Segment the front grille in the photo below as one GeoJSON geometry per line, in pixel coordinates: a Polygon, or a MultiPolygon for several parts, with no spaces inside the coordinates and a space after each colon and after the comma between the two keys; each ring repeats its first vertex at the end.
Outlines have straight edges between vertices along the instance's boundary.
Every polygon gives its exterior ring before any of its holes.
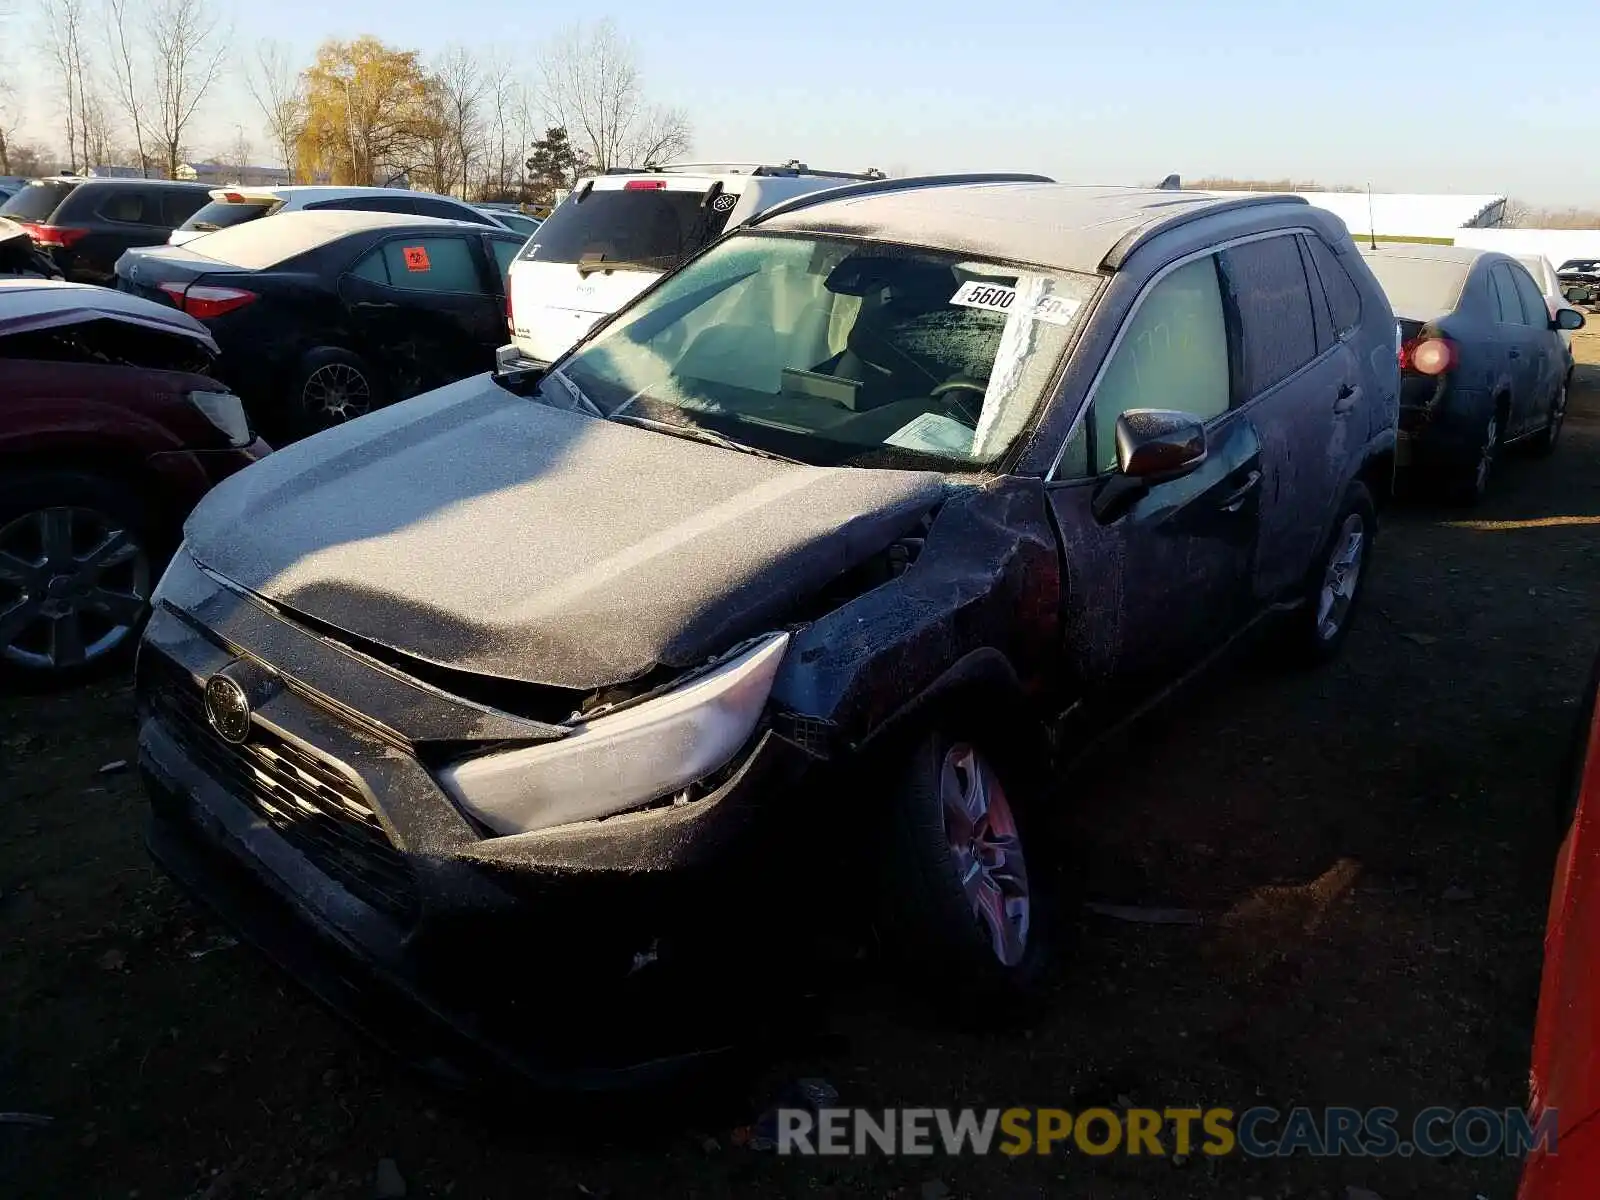
{"type": "Polygon", "coordinates": [[[185,671],[146,648],[140,666],[149,702],[193,760],[333,880],[376,909],[408,921],[419,911],[415,878],[402,853],[396,849],[357,786],[331,765],[256,724],[247,743],[237,747],[218,737],[205,716],[202,689],[185,671]]]}

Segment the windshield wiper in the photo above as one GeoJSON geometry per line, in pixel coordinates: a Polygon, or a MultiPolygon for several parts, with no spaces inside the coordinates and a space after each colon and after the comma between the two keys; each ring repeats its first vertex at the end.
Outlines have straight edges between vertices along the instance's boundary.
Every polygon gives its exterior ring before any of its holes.
{"type": "Polygon", "coordinates": [[[577,269],[581,277],[594,273],[619,269],[640,270],[660,270],[655,262],[643,260],[610,260],[599,257],[582,259],[577,263],[577,269]]]}
{"type": "Polygon", "coordinates": [[[736,440],[699,425],[677,423],[658,420],[619,411],[609,415],[609,420],[688,438],[731,450],[781,462],[794,463],[798,460],[736,440]]]}

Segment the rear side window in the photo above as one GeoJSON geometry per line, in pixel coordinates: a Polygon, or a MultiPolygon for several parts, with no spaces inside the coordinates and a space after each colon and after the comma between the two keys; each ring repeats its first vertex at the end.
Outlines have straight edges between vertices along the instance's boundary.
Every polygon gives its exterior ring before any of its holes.
{"type": "Polygon", "coordinates": [[[703,205],[704,192],[657,189],[596,189],[580,202],[571,197],[557,208],[528,243],[522,254],[524,260],[573,264],[588,260],[635,264],[651,270],[667,271],[705,246],[723,231],[733,206],[703,205]]]}
{"type": "Polygon", "coordinates": [[[74,183],[55,181],[35,181],[24,186],[0,207],[0,215],[16,220],[34,223],[46,221],[61,203],[78,185],[74,183]]]}
{"type": "Polygon", "coordinates": [[[407,196],[355,196],[310,203],[303,206],[307,210],[334,209],[339,210],[372,211],[415,215],[416,211],[407,196]]]}
{"type": "Polygon", "coordinates": [[[1506,269],[1514,281],[1521,300],[1526,324],[1536,327],[1547,324],[1550,319],[1548,304],[1529,274],[1524,270],[1508,265],[1506,269]]]}
{"type": "Polygon", "coordinates": [[[411,197],[414,210],[420,215],[442,219],[465,221],[486,225],[491,223],[475,211],[463,205],[457,205],[444,200],[438,200],[425,197],[411,197]]]}
{"type": "Polygon", "coordinates": [[[1494,266],[1489,275],[1489,286],[1497,323],[1517,326],[1526,323],[1514,283],[1509,276],[1509,268],[1502,263],[1494,266]]]}
{"type": "Polygon", "coordinates": [[[1234,246],[1222,253],[1221,260],[1239,317],[1241,334],[1240,399],[1249,399],[1281,382],[1318,355],[1309,287],[1295,237],[1279,236],[1234,246]]]}
{"type": "Polygon", "coordinates": [[[469,245],[463,238],[442,237],[409,237],[386,243],[382,249],[390,286],[406,290],[458,293],[479,293],[483,290],[469,245]]]}
{"type": "Polygon", "coordinates": [[[1308,235],[1305,240],[1310,249],[1312,261],[1328,303],[1336,336],[1343,336],[1357,325],[1360,319],[1361,307],[1359,291],[1347,272],[1332,251],[1320,237],[1308,235]]]}
{"type": "Polygon", "coordinates": [[[100,202],[95,214],[107,222],[134,224],[159,224],[159,207],[158,198],[135,189],[117,189],[109,192],[100,202]]]}
{"type": "Polygon", "coordinates": [[[523,242],[491,237],[489,240],[502,281],[505,281],[512,263],[516,258],[522,247],[523,242]]]}

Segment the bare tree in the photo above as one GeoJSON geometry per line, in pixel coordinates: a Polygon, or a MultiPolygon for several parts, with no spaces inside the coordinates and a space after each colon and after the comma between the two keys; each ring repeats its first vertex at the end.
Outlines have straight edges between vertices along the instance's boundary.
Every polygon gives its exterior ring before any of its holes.
{"type": "Polygon", "coordinates": [[[257,46],[253,61],[246,63],[244,73],[246,86],[263,116],[266,130],[291,181],[295,179],[297,147],[306,126],[306,98],[303,76],[292,64],[289,48],[283,43],[264,38],[257,46]]]}
{"type": "MultiPolygon", "coordinates": [[[[184,138],[197,109],[218,78],[228,39],[220,29],[218,15],[207,11],[202,0],[155,0],[148,18],[151,59],[154,72],[151,119],[154,148],[163,161],[168,178],[175,178],[183,151],[184,138]]],[[[78,0],[54,0],[61,4],[78,0]]]]}
{"type": "Polygon", "coordinates": [[[686,153],[692,143],[689,122],[681,111],[664,109],[647,103],[632,47],[609,18],[591,26],[574,26],[556,37],[542,61],[540,98],[549,123],[567,128],[576,146],[592,159],[597,169],[668,162],[686,153]]]}
{"type": "Polygon", "coordinates": [[[243,184],[247,182],[246,177],[249,170],[253,149],[252,145],[245,133],[242,125],[236,125],[236,135],[229,147],[227,154],[228,165],[232,167],[236,175],[236,182],[243,184]]]}
{"type": "Polygon", "coordinates": [[[475,56],[467,49],[457,46],[448,49],[433,73],[434,93],[443,106],[443,111],[435,114],[448,138],[453,154],[452,168],[459,166],[461,197],[467,199],[472,164],[481,154],[484,138],[482,112],[487,86],[483,70],[475,56]]]}
{"type": "Polygon", "coordinates": [[[83,118],[87,97],[86,13],[84,0],[40,0],[41,48],[54,72],[64,109],[69,169],[74,171],[89,166],[87,140],[83,118]]]}
{"type": "Polygon", "coordinates": [[[142,173],[148,174],[149,158],[146,152],[146,138],[148,130],[148,116],[145,103],[146,82],[135,65],[140,58],[138,46],[138,31],[130,28],[128,0],[105,0],[106,34],[112,67],[112,81],[115,87],[116,102],[131,129],[134,139],[138,165],[142,173]]]}

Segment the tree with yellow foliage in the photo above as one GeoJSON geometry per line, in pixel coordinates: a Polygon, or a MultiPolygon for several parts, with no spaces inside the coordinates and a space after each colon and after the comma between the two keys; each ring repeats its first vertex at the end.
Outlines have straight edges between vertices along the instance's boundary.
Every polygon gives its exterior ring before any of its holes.
{"type": "Polygon", "coordinates": [[[297,173],[301,178],[356,185],[382,184],[413,169],[428,117],[428,78],[416,51],[404,51],[387,46],[376,38],[366,34],[352,41],[329,39],[320,45],[314,62],[305,72],[306,121],[297,146],[297,173]]]}

